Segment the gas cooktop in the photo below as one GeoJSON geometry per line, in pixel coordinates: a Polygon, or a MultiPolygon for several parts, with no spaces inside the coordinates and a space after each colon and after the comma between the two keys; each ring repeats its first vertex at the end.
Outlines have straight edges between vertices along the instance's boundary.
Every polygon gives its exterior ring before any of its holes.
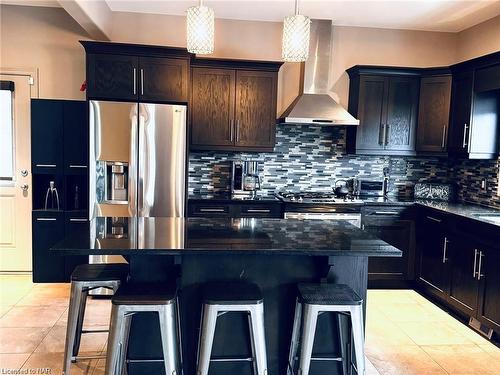
{"type": "Polygon", "coordinates": [[[276,196],[286,203],[323,204],[363,204],[363,200],[360,199],[352,195],[349,195],[344,197],[340,197],[336,195],[332,192],[324,191],[311,191],[289,192],[285,192],[277,192],[276,196]]]}

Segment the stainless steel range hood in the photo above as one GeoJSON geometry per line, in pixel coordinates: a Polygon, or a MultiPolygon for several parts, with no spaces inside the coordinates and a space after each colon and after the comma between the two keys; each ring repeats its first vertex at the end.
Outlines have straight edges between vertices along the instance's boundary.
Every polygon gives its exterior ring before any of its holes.
{"type": "Polygon", "coordinates": [[[302,124],[312,124],[328,126],[341,125],[359,125],[359,121],[350,114],[328,94],[329,76],[331,48],[332,40],[332,22],[328,20],[313,20],[311,24],[311,33],[309,59],[301,66],[301,82],[300,89],[301,93],[279,118],[279,123],[302,124]]]}

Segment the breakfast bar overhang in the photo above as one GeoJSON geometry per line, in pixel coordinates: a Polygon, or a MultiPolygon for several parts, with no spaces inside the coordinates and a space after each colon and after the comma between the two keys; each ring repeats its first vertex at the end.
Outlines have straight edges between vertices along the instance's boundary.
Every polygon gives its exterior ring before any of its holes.
{"type": "MultiPolygon", "coordinates": [[[[267,348],[268,374],[283,375],[287,373],[289,348],[293,322],[297,282],[321,282],[346,284],[366,300],[368,256],[399,257],[401,251],[370,234],[346,222],[317,220],[265,219],[246,218],[232,219],[176,218],[123,218],[99,217],[90,221],[89,230],[74,232],[51,249],[52,255],[123,255],[130,264],[130,282],[153,282],[176,283],[179,291],[180,316],[184,375],[196,374],[196,360],[202,301],[200,287],[210,281],[228,282],[242,280],[253,282],[261,288],[264,297],[265,335],[267,348]],[[113,227],[118,222],[122,227],[119,236],[113,235],[113,227]]],[[[130,375],[163,373],[161,343],[158,331],[158,319],[153,312],[133,316],[128,353],[128,371],[130,375]]],[[[219,357],[245,356],[249,350],[247,320],[235,313],[222,316],[218,320],[212,355],[219,357]]],[[[325,314],[318,321],[314,350],[322,354],[339,352],[335,334],[339,328],[336,321],[325,314]]],[[[211,364],[210,374],[251,374],[252,366],[247,362],[221,362],[211,364]]],[[[311,374],[342,374],[340,362],[319,361],[311,365],[311,374]]],[[[347,323],[339,329],[347,330],[347,323]]]]}

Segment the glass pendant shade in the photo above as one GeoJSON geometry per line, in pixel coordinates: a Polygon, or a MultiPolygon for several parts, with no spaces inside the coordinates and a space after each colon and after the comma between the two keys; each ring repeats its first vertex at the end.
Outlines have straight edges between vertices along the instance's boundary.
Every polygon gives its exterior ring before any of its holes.
{"type": "Polygon", "coordinates": [[[298,14],[286,17],[285,17],[283,25],[282,57],[284,61],[291,62],[302,62],[307,60],[309,53],[310,27],[310,20],[308,17],[298,14]]]}
{"type": "Polygon", "coordinates": [[[211,54],[214,50],[214,10],[205,6],[200,2],[200,6],[190,7],[187,11],[187,48],[189,52],[196,54],[211,54]]]}

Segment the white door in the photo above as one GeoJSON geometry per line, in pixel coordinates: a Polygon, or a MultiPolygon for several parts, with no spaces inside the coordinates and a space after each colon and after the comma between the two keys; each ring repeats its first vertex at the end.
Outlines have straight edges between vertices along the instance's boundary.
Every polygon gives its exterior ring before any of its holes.
{"type": "Polygon", "coordinates": [[[31,194],[31,187],[30,120],[30,112],[31,86],[29,82],[29,77],[25,75],[1,74],[0,79],[1,84],[0,97],[0,271],[31,271],[32,267],[31,256],[31,209],[32,205],[31,194]]]}

